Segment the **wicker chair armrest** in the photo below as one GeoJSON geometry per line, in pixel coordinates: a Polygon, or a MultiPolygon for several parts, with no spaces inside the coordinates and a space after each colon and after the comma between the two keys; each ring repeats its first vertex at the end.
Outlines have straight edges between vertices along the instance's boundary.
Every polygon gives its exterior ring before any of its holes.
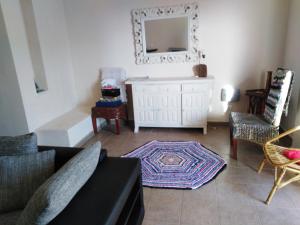
{"type": "Polygon", "coordinates": [[[276,137],[271,139],[272,140],[267,141],[266,144],[271,144],[273,142],[277,141],[282,138],[299,130],[300,130],[300,126],[298,126],[296,127],[291,129],[281,134],[276,137]]]}
{"type": "Polygon", "coordinates": [[[300,158],[292,160],[290,160],[289,162],[279,165],[283,167],[284,167],[299,163],[300,162],[300,158]]]}

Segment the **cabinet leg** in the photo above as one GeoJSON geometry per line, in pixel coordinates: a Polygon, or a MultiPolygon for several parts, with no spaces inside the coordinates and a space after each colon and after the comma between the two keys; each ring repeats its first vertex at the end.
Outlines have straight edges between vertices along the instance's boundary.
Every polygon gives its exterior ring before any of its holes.
{"type": "Polygon", "coordinates": [[[138,133],[139,131],[139,126],[135,125],[134,132],[134,133],[138,133]]]}
{"type": "Polygon", "coordinates": [[[207,126],[203,127],[203,134],[206,135],[207,133],[207,126]]]}

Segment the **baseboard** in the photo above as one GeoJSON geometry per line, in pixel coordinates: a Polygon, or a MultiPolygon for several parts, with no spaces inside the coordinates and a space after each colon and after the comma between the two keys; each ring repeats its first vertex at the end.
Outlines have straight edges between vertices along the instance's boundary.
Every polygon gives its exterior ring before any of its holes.
{"type": "Polygon", "coordinates": [[[229,126],[229,122],[224,122],[218,121],[220,122],[216,121],[208,121],[207,125],[208,123],[208,126],[229,126]]]}

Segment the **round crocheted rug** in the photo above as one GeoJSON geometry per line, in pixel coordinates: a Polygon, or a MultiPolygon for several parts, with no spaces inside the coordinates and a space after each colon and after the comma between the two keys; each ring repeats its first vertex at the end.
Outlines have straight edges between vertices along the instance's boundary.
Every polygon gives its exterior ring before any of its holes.
{"type": "Polygon", "coordinates": [[[226,162],[217,154],[201,145],[200,143],[194,141],[180,142],[163,142],[154,140],[148,143],[123,156],[123,157],[140,158],[142,169],[142,178],[144,186],[162,188],[189,189],[194,189],[198,188],[212,180],[226,167],[226,162]]]}

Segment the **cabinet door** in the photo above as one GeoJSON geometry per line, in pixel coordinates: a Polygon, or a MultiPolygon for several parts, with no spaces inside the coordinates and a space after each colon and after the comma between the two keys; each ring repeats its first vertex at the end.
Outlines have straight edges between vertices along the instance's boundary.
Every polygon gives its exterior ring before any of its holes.
{"type": "Polygon", "coordinates": [[[175,126],[181,124],[181,104],[180,85],[173,85],[141,85],[135,88],[135,91],[134,102],[135,121],[137,121],[139,125],[143,126],[156,126],[160,127],[169,126],[175,126]]]}
{"type": "Polygon", "coordinates": [[[177,126],[181,124],[181,94],[175,92],[173,93],[161,92],[157,99],[157,122],[158,122],[160,126],[177,126]]]}
{"type": "Polygon", "coordinates": [[[139,123],[140,124],[146,125],[150,125],[156,122],[157,120],[157,112],[155,108],[157,104],[157,96],[147,92],[138,92],[135,97],[134,112],[135,121],[139,123]]]}
{"type": "Polygon", "coordinates": [[[208,94],[205,92],[199,92],[197,93],[183,93],[182,96],[182,125],[185,126],[193,126],[206,125],[207,121],[208,98],[208,94]]]}

